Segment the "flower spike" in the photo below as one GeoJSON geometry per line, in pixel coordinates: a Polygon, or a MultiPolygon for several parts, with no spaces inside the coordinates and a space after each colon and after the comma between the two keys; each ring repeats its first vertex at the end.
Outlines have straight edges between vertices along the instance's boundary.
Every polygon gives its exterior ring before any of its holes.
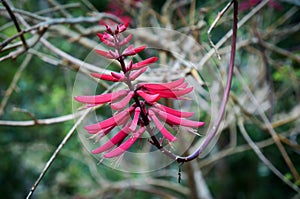
{"type": "MultiPolygon", "coordinates": [[[[132,33],[125,37],[122,33],[128,29],[126,25],[121,24],[113,28],[106,24],[106,32],[97,34],[101,42],[111,49],[107,50],[95,49],[96,53],[103,57],[119,62],[120,67],[120,71],[111,71],[103,74],[91,73],[92,76],[99,79],[112,82],[121,82],[129,88],[94,96],[79,96],[73,97],[79,102],[92,106],[106,103],[110,103],[110,108],[117,111],[113,116],[97,123],[88,125],[84,127],[88,133],[93,134],[99,139],[109,133],[118,126],[121,130],[114,135],[105,143],[92,151],[93,154],[104,153],[104,158],[113,158],[121,155],[133,145],[136,141],[145,131],[152,132],[157,129],[167,141],[172,142],[177,140],[168,127],[179,126],[185,127],[189,131],[195,130],[199,127],[203,126],[204,122],[195,121],[188,119],[195,114],[192,112],[186,112],[174,109],[161,104],[160,99],[163,98],[177,100],[184,100],[186,94],[192,92],[193,88],[182,78],[173,81],[162,83],[142,83],[134,84],[138,77],[145,73],[151,64],[155,63],[159,57],[151,57],[138,62],[134,63],[132,59],[128,62],[124,59],[137,54],[144,50],[146,46],[135,47],[132,45],[128,45],[132,39],[132,33]],[[162,121],[166,121],[164,125],[162,121]]],[[[151,138],[155,146],[161,149],[163,142],[160,144],[156,137],[151,134],[151,138]]]]}

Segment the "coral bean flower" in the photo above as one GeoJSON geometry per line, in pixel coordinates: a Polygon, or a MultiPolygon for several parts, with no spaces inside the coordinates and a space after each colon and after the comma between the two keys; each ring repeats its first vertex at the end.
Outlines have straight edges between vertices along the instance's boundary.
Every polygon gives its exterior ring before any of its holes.
{"type": "Polygon", "coordinates": [[[107,31],[102,34],[98,34],[100,41],[105,45],[112,49],[107,51],[103,50],[95,50],[100,56],[118,61],[120,65],[120,71],[102,74],[94,73],[90,74],[96,78],[106,81],[117,82],[122,82],[127,85],[128,89],[119,90],[109,93],[92,96],[74,96],[76,101],[92,106],[109,103],[112,110],[116,111],[112,117],[94,124],[87,125],[85,128],[90,134],[96,134],[102,137],[108,134],[114,129],[118,127],[120,130],[107,142],[92,151],[93,154],[104,153],[104,158],[111,158],[119,156],[129,149],[142,134],[154,130],[149,124],[152,123],[167,141],[172,142],[178,140],[170,131],[168,127],[179,126],[190,128],[198,128],[204,125],[204,122],[195,121],[188,119],[193,116],[194,112],[183,112],[164,105],[158,101],[162,98],[177,100],[187,100],[184,96],[192,92],[193,88],[188,85],[184,78],[169,82],[163,83],[148,83],[144,82],[133,84],[134,81],[147,70],[149,65],[154,63],[159,59],[156,57],[151,57],[135,63],[132,60],[125,62],[125,59],[135,55],[144,50],[147,46],[143,46],[135,48],[133,45],[126,46],[132,40],[132,35],[124,36],[122,33],[128,28],[124,25],[119,25],[113,30],[110,26],[106,25],[107,31]]]}

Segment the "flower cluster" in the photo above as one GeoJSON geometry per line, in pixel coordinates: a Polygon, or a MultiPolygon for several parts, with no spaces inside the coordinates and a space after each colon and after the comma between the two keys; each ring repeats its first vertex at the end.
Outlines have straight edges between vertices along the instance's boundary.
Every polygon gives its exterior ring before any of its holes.
{"type": "Polygon", "coordinates": [[[159,59],[156,57],[151,57],[142,61],[135,63],[131,60],[125,64],[125,58],[135,55],[144,50],[147,46],[141,46],[136,48],[132,45],[128,45],[132,38],[132,34],[125,37],[122,33],[128,28],[124,25],[117,25],[113,31],[110,26],[106,26],[107,31],[102,34],[99,33],[98,36],[103,43],[112,49],[108,51],[100,50],[95,50],[98,54],[109,59],[113,59],[118,61],[120,65],[120,72],[112,72],[108,74],[91,73],[93,77],[103,80],[115,82],[122,82],[126,84],[129,89],[119,90],[114,92],[93,96],[76,96],[75,100],[92,106],[106,103],[110,103],[110,108],[117,111],[112,117],[98,123],[85,126],[85,129],[91,134],[97,134],[103,137],[110,132],[117,126],[122,129],[106,143],[91,152],[95,154],[105,152],[104,157],[109,158],[115,157],[120,155],[130,148],[139,137],[146,131],[152,130],[149,124],[152,122],[166,139],[171,142],[175,142],[176,138],[166,127],[161,121],[165,121],[165,124],[171,127],[178,125],[190,128],[197,128],[204,125],[204,122],[193,121],[186,118],[193,116],[193,112],[184,112],[165,106],[158,101],[162,98],[169,98],[179,100],[185,100],[184,96],[192,91],[194,87],[188,87],[188,83],[182,78],[171,82],[163,83],[138,83],[133,86],[133,81],[147,70],[148,66],[159,59]]]}

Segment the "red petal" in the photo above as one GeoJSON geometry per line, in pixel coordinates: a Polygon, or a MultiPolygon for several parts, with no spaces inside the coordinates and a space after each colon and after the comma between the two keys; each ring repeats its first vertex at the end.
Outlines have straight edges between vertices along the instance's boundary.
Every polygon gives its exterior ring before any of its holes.
{"type": "Polygon", "coordinates": [[[160,95],[158,94],[148,94],[142,91],[143,90],[138,90],[137,92],[139,96],[140,96],[148,102],[152,103],[158,101],[160,99],[160,95]]]}
{"type": "Polygon", "coordinates": [[[110,54],[109,52],[97,49],[96,50],[95,49],[96,53],[100,55],[109,59],[115,59],[115,58],[112,54],[111,56],[111,52],[110,54]]]}
{"type": "Polygon", "coordinates": [[[120,33],[124,32],[127,28],[128,27],[123,24],[119,24],[121,25],[118,25],[118,29],[119,33],[120,33]]]}
{"type": "Polygon", "coordinates": [[[107,32],[110,32],[108,33],[113,34],[113,32],[110,26],[105,24],[105,26],[107,30],[107,32]]]}
{"type": "Polygon", "coordinates": [[[113,126],[115,126],[121,121],[125,118],[129,118],[130,117],[130,113],[133,109],[133,107],[130,107],[112,117],[100,122],[96,123],[97,124],[93,124],[83,127],[88,131],[92,131],[104,129],[113,126]]]}
{"type": "Polygon", "coordinates": [[[136,129],[140,114],[141,111],[139,107],[138,106],[135,110],[134,117],[129,127],[129,128],[131,131],[135,131],[135,129],[136,129]]]}
{"type": "Polygon", "coordinates": [[[118,156],[122,154],[132,146],[135,142],[141,135],[145,131],[145,127],[141,127],[137,132],[133,134],[133,136],[129,138],[122,144],[120,146],[109,152],[104,155],[105,158],[112,158],[118,156]]]}
{"type": "Polygon", "coordinates": [[[146,71],[148,68],[146,67],[139,70],[135,71],[134,72],[130,74],[129,78],[132,82],[133,81],[146,71]]]}
{"type": "Polygon", "coordinates": [[[111,103],[111,108],[115,110],[119,110],[124,108],[130,101],[134,94],[134,92],[132,91],[130,92],[129,93],[129,94],[121,100],[112,104],[111,103]]]}
{"type": "Polygon", "coordinates": [[[116,47],[115,43],[113,43],[113,42],[106,39],[105,39],[103,35],[99,33],[97,33],[97,35],[104,44],[108,46],[116,48],[114,47],[116,47]]]}
{"type": "Polygon", "coordinates": [[[119,44],[119,46],[123,46],[127,44],[129,41],[130,43],[130,41],[132,38],[132,34],[129,34],[127,37],[122,40],[119,44]]]}
{"type": "Polygon", "coordinates": [[[104,80],[109,81],[117,82],[120,81],[116,78],[110,75],[106,74],[91,73],[93,74],[90,74],[94,77],[104,80]]]}
{"type": "Polygon", "coordinates": [[[133,48],[133,45],[131,45],[125,49],[122,54],[124,56],[129,56],[134,55],[140,52],[146,48],[146,46],[142,46],[137,48],[133,48]]]}
{"type": "Polygon", "coordinates": [[[154,106],[167,113],[174,115],[178,117],[182,117],[187,118],[192,116],[195,114],[192,112],[184,112],[173,109],[158,103],[157,102],[154,106]]]}
{"type": "MultiPolygon", "coordinates": [[[[114,41],[114,37],[112,35],[105,32],[104,31],[103,36],[102,34],[103,39],[107,40],[114,41]]],[[[99,35],[98,34],[98,36],[99,36],[99,35]]],[[[101,39],[101,38],[100,37],[100,39],[101,39]]]]}
{"type": "Polygon", "coordinates": [[[150,109],[153,110],[160,115],[159,116],[165,120],[166,120],[167,123],[171,125],[179,125],[183,126],[196,128],[199,127],[203,126],[206,123],[202,122],[194,121],[186,119],[180,118],[162,111],[158,111],[154,109],[150,109]]]}
{"type": "Polygon", "coordinates": [[[132,65],[132,70],[136,70],[149,65],[157,61],[158,59],[158,57],[152,57],[147,59],[146,59],[140,62],[136,63],[132,65]]]}
{"type": "Polygon", "coordinates": [[[153,121],[156,125],[159,130],[164,136],[166,138],[170,141],[173,142],[177,140],[177,138],[170,133],[159,120],[155,115],[153,112],[153,111],[150,110],[149,112],[149,116],[151,117],[153,121]]]}
{"type": "Polygon", "coordinates": [[[181,78],[172,82],[163,83],[157,84],[143,84],[141,85],[147,89],[154,90],[169,90],[173,88],[177,87],[183,83],[184,82],[184,78],[181,78]]]}
{"type": "Polygon", "coordinates": [[[124,96],[130,91],[128,90],[121,90],[114,92],[105,94],[92,96],[75,96],[74,99],[82,103],[91,104],[101,104],[113,101],[119,99],[124,96]]]}
{"type": "Polygon", "coordinates": [[[124,75],[119,73],[113,72],[111,72],[111,74],[114,78],[119,79],[124,78],[124,75]]]}
{"type": "Polygon", "coordinates": [[[127,137],[129,132],[130,132],[129,128],[127,126],[122,129],[113,137],[107,142],[101,146],[91,152],[94,154],[97,154],[108,150],[115,146],[116,145],[121,142],[127,137]]]}
{"type": "Polygon", "coordinates": [[[133,81],[147,70],[147,67],[140,69],[131,73],[129,78],[132,82],[133,81]]]}

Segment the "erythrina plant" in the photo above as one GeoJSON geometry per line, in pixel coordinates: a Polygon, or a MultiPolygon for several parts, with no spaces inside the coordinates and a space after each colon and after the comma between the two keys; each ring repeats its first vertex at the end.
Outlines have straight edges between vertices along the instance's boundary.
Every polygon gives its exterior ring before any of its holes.
{"type": "Polygon", "coordinates": [[[188,83],[182,78],[171,82],[163,83],[139,83],[134,86],[133,81],[145,72],[150,64],[152,64],[159,59],[156,57],[151,57],[134,64],[132,59],[126,65],[125,60],[128,57],[133,56],[144,50],[146,46],[135,47],[127,44],[133,39],[131,34],[126,37],[121,34],[128,28],[123,24],[115,26],[117,27],[113,30],[112,26],[106,25],[106,30],[103,34],[97,33],[102,43],[113,49],[108,51],[100,50],[96,50],[96,53],[106,58],[116,60],[120,66],[120,73],[112,72],[108,74],[91,73],[93,77],[108,81],[117,82],[122,82],[126,84],[128,88],[126,89],[104,94],[93,96],[76,96],[75,99],[79,102],[93,106],[106,103],[110,103],[110,108],[117,111],[112,117],[98,123],[85,126],[85,129],[91,134],[97,134],[102,137],[111,132],[117,125],[122,129],[112,137],[109,141],[92,151],[93,155],[104,152],[104,158],[112,158],[120,155],[130,148],[141,135],[147,131],[150,133],[152,139],[151,143],[161,149],[162,147],[156,138],[153,133],[154,128],[149,125],[151,121],[162,135],[166,139],[170,142],[174,142],[177,138],[171,133],[165,125],[169,125],[170,127],[179,126],[190,128],[197,128],[203,126],[205,122],[193,121],[186,118],[193,116],[194,112],[185,112],[173,109],[158,102],[162,98],[178,100],[186,100],[184,96],[192,91],[194,87],[188,87],[188,83]],[[164,125],[161,121],[166,121],[164,125]]]}

